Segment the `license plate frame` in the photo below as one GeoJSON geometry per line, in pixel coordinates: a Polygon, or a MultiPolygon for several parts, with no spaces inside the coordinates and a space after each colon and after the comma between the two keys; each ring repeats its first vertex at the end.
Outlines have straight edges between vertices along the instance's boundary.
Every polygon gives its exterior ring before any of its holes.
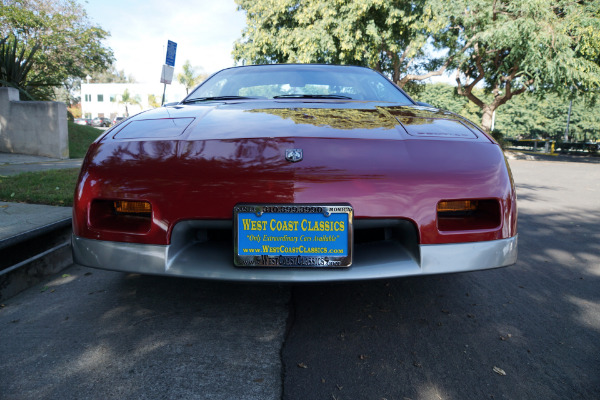
{"type": "Polygon", "coordinates": [[[270,267],[281,268],[285,267],[306,268],[347,268],[352,265],[353,247],[353,207],[349,204],[342,203],[338,204],[236,204],[233,213],[234,265],[238,267],[270,267]]]}

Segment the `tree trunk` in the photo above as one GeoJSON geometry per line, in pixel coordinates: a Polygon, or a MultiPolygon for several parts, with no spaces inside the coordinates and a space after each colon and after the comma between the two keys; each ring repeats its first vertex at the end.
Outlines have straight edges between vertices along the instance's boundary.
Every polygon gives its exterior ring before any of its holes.
{"type": "Polygon", "coordinates": [[[491,128],[493,116],[494,108],[490,105],[485,105],[482,109],[483,113],[481,124],[482,127],[486,133],[490,133],[491,132],[491,128]]]}

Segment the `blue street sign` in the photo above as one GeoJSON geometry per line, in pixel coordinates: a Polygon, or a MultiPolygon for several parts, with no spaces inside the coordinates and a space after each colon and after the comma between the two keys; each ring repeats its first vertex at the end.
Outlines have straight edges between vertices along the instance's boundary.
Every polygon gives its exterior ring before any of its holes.
{"type": "Polygon", "coordinates": [[[168,42],[166,58],[165,64],[174,67],[175,63],[177,44],[175,42],[168,40],[168,42]]]}

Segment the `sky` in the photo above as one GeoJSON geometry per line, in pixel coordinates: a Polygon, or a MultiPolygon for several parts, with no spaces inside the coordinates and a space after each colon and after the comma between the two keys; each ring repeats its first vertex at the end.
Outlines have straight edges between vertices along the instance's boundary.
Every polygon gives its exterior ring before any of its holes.
{"type": "Polygon", "coordinates": [[[245,13],[237,10],[237,6],[233,0],[173,0],[169,1],[149,0],[78,0],[86,11],[90,20],[112,34],[104,43],[113,50],[118,70],[124,70],[127,76],[132,75],[138,83],[151,83],[160,82],[161,69],[165,62],[167,41],[171,40],[177,43],[175,66],[175,75],[180,72],[183,65],[187,59],[200,72],[211,73],[234,65],[232,54],[234,41],[240,37],[245,24],[245,13]]]}
{"type": "MultiPolygon", "coordinates": [[[[245,26],[245,13],[237,10],[235,0],[77,0],[86,11],[91,21],[112,34],[104,43],[113,50],[117,69],[125,71],[126,76],[132,75],[138,83],[159,83],[162,67],[165,63],[167,42],[171,40],[177,43],[177,47],[174,78],[181,70],[182,66],[188,59],[198,72],[211,73],[235,65],[231,54],[235,40],[241,37],[241,33],[245,26]]],[[[454,77],[449,75],[431,78],[430,82],[443,82],[455,85],[454,77]]]]}

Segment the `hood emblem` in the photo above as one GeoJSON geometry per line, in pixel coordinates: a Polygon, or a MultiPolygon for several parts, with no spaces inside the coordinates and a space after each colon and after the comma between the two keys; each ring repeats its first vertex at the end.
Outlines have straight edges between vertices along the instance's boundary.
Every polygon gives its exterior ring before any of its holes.
{"type": "Polygon", "coordinates": [[[286,149],[286,160],[292,162],[298,162],[302,160],[303,158],[303,150],[301,149],[286,149]]]}

